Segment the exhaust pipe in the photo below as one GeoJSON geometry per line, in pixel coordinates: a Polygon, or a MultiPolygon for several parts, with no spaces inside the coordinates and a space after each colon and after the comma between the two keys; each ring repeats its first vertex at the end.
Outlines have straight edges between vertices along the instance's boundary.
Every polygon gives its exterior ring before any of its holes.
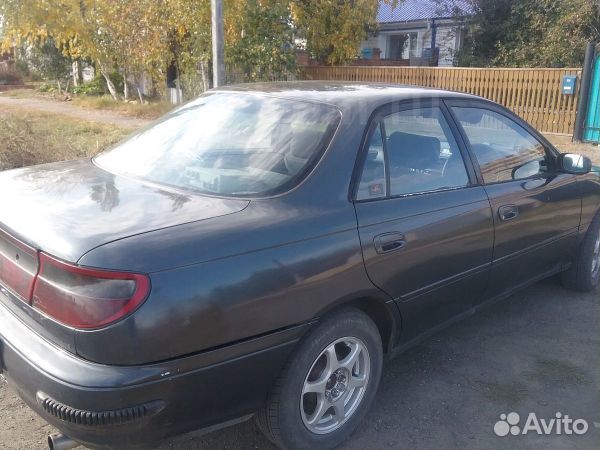
{"type": "Polygon", "coordinates": [[[48,436],[48,446],[49,450],[70,450],[81,445],[67,436],[62,434],[53,434],[48,436]]]}

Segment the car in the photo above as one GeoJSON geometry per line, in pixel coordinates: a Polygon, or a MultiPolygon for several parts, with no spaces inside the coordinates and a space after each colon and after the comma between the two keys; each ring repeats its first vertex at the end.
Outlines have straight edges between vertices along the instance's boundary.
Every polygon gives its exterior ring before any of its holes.
{"type": "Polygon", "coordinates": [[[600,171],[584,156],[559,153],[543,136],[505,107],[472,95],[418,87],[317,81],[238,85],[211,90],[95,158],[16,169],[0,173],[0,360],[3,374],[28,405],[63,434],[49,437],[50,448],[65,449],[80,443],[93,448],[120,448],[153,445],[166,437],[255,417],[263,432],[280,448],[332,448],[346,440],[360,423],[375,398],[385,358],[394,356],[440,329],[538,280],[560,274],[565,285],[584,292],[598,287],[600,254],[600,171]]]}

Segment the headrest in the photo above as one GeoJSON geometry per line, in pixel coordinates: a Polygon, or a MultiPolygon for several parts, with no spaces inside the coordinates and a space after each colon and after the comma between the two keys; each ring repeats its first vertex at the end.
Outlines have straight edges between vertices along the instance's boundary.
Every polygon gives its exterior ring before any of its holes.
{"type": "Polygon", "coordinates": [[[292,127],[290,123],[281,122],[276,125],[273,129],[271,136],[271,144],[272,148],[278,151],[286,150],[290,146],[292,138],[292,127]]]}
{"type": "Polygon", "coordinates": [[[388,139],[388,152],[390,160],[390,165],[397,167],[404,167],[414,169],[423,170],[432,168],[439,161],[441,145],[440,140],[434,137],[398,132],[393,132],[388,139]]]}
{"type": "Polygon", "coordinates": [[[460,122],[466,123],[471,125],[475,125],[481,123],[484,115],[484,110],[473,108],[458,108],[458,114],[460,122]]]}
{"type": "Polygon", "coordinates": [[[302,130],[295,130],[292,136],[291,143],[291,154],[296,157],[306,159],[310,158],[314,153],[321,140],[323,135],[322,131],[319,131],[308,129],[302,130]]]}

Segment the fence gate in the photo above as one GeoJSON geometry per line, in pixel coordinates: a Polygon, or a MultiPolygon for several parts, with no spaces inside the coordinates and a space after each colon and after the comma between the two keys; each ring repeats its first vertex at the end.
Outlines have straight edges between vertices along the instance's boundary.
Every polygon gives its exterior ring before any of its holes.
{"type": "Polygon", "coordinates": [[[593,142],[600,143],[600,56],[596,56],[592,75],[591,86],[589,93],[588,112],[587,110],[585,125],[583,140],[587,142],[593,142]]]}

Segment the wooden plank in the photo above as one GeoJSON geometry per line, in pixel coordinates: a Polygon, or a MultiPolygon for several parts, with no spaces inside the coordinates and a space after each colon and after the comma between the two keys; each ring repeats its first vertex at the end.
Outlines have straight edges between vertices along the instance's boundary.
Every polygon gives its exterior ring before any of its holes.
{"type": "Polygon", "coordinates": [[[471,93],[484,97],[501,104],[514,111],[541,131],[564,133],[572,133],[578,100],[578,92],[568,96],[562,95],[560,84],[564,74],[581,74],[581,69],[538,69],[460,68],[377,66],[306,66],[298,69],[297,78],[301,80],[344,80],[362,82],[370,81],[423,86],[471,93]]]}

